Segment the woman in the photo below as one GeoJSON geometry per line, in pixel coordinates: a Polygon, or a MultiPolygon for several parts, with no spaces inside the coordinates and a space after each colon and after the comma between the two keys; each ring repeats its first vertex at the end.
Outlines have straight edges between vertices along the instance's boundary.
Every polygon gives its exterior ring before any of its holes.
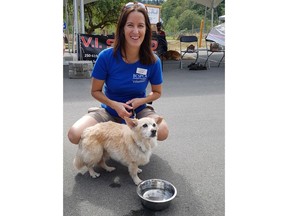
{"type": "MultiPolygon", "coordinates": [[[[81,134],[85,128],[92,126],[100,122],[112,121],[120,123],[124,122],[124,117],[131,117],[135,114],[138,119],[149,116],[154,117],[158,116],[152,107],[145,105],[160,98],[162,91],[162,72],[160,59],[151,51],[151,39],[152,35],[150,23],[146,7],[141,3],[134,3],[130,2],[124,6],[118,21],[114,43],[114,47],[103,50],[98,56],[92,74],[92,84],[91,93],[93,97],[101,103],[101,108],[92,108],[88,109],[88,113],[78,120],[70,129],[68,133],[69,140],[74,144],[78,144],[80,140],[81,134]],[[150,94],[146,95],[146,87],[150,81],[151,86],[151,90],[150,94]],[[104,93],[102,90],[104,85],[104,93]]],[[[159,126],[157,139],[161,141],[166,139],[169,133],[166,121],[164,119],[159,126]]]]}

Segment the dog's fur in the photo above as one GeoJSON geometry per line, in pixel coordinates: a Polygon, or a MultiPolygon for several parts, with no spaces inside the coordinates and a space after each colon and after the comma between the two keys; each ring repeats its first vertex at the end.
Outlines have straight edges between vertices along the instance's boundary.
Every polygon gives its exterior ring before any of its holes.
{"type": "Polygon", "coordinates": [[[148,117],[137,119],[125,118],[126,124],[121,124],[110,121],[96,124],[96,125],[89,127],[83,131],[76,156],[73,163],[74,163],[75,168],[80,169],[85,166],[87,167],[91,177],[96,178],[100,176],[100,174],[95,172],[93,168],[97,164],[109,172],[110,172],[116,169],[114,167],[110,167],[104,162],[110,157],[128,167],[129,173],[136,185],[143,181],[136,175],[142,171],[138,166],[147,164],[149,161],[152,153],[152,149],[157,146],[157,135],[158,125],[162,122],[162,117],[158,117],[155,119],[148,117]]]}
{"type": "Polygon", "coordinates": [[[161,57],[163,60],[178,60],[176,61],[180,60],[181,56],[179,52],[174,50],[168,50],[168,51],[162,54],[161,57]]]}

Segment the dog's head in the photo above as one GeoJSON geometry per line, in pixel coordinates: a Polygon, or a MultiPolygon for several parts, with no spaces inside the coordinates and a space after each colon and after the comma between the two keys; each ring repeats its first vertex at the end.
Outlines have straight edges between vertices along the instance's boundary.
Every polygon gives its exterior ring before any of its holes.
{"type": "Polygon", "coordinates": [[[130,129],[136,133],[143,138],[147,138],[146,139],[157,137],[158,126],[161,122],[164,119],[161,117],[152,118],[150,117],[143,117],[145,118],[137,119],[125,118],[126,123],[130,129]]]}

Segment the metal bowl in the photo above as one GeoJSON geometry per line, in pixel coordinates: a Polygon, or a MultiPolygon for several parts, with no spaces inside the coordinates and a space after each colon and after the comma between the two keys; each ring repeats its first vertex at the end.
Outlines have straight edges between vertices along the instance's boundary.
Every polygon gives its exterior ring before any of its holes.
{"type": "Polygon", "coordinates": [[[140,198],[143,205],[143,206],[153,210],[162,210],[168,207],[177,194],[177,191],[174,185],[167,181],[159,179],[151,179],[141,182],[137,187],[137,193],[140,198]]]}

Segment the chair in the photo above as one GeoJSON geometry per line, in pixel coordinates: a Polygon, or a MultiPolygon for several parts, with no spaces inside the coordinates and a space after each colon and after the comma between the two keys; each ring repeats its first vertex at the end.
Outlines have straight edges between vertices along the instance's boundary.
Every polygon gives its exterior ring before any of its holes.
{"type": "Polygon", "coordinates": [[[223,46],[221,46],[214,41],[206,38],[205,40],[206,44],[207,58],[205,62],[205,66],[207,66],[207,61],[208,63],[208,68],[210,68],[210,61],[218,63],[218,68],[222,62],[223,63],[224,63],[225,53],[225,47],[223,46]],[[219,61],[217,61],[209,59],[214,53],[223,53],[223,55],[219,61]],[[217,46],[214,46],[215,45],[217,46]]]}
{"type": "Polygon", "coordinates": [[[194,63],[196,63],[198,59],[198,38],[195,36],[181,36],[180,39],[180,52],[181,56],[180,61],[180,67],[182,70],[183,64],[183,57],[188,53],[194,53],[196,54],[196,58],[194,63]],[[189,48],[187,45],[191,45],[191,43],[194,47],[189,48]],[[183,48],[184,44],[186,44],[185,49],[184,46],[183,48]]]}

